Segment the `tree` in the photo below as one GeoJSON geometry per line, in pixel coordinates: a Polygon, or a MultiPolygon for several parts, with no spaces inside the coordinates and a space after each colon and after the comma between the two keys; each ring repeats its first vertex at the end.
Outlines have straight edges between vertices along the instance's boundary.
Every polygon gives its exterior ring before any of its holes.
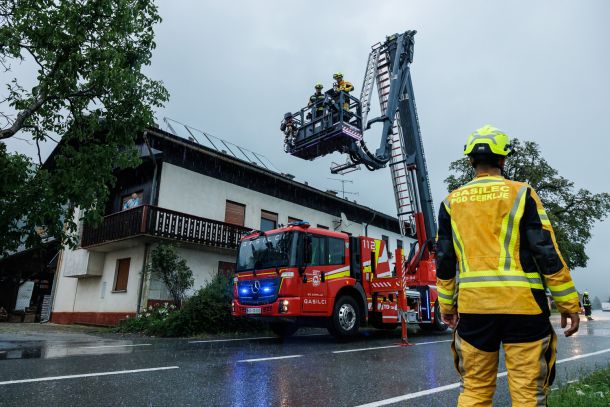
{"type": "Polygon", "coordinates": [[[602,308],[601,304],[601,300],[597,296],[593,298],[592,305],[592,309],[597,310],[601,309],[602,308]]]}
{"type": "MultiPolygon", "coordinates": [[[[576,190],[573,182],[559,175],[557,170],[553,168],[544,158],[537,143],[529,141],[522,142],[515,138],[512,143],[516,153],[507,159],[504,173],[507,178],[528,183],[535,189],[543,203],[554,228],[559,248],[569,268],[583,267],[587,265],[588,258],[584,248],[591,237],[591,230],[596,222],[605,219],[610,211],[610,193],[599,193],[595,194],[583,188],[576,190]]],[[[448,190],[451,191],[471,180],[475,175],[467,157],[451,162],[449,170],[454,173],[445,179],[448,190]]]]}
{"type": "Polygon", "coordinates": [[[0,64],[7,76],[15,66],[21,69],[20,75],[24,76],[23,68],[34,66],[28,81],[14,79],[6,84],[6,93],[0,101],[0,141],[16,137],[38,147],[37,162],[24,155],[9,152],[4,144],[0,142],[0,255],[14,249],[24,241],[28,247],[40,243],[44,237],[54,237],[73,246],[76,242],[75,233],[78,219],[73,218],[78,207],[86,221],[99,221],[111,186],[115,181],[112,171],[137,165],[139,161],[134,144],[135,137],[153,123],[153,109],[168,101],[168,94],[161,82],[149,79],[141,70],[150,63],[154,42],[153,25],[161,21],[153,0],[81,0],[63,1],[41,0],[0,0],[0,64]],[[43,166],[39,145],[46,142],[57,143],[52,162],[43,166]],[[33,86],[25,86],[32,80],[33,86]]]}
{"type": "Polygon", "coordinates": [[[186,291],[193,287],[194,281],[192,270],[188,266],[185,259],[179,256],[174,245],[167,244],[160,244],[151,251],[151,262],[147,269],[148,272],[157,277],[165,284],[169,291],[172,298],[178,307],[181,306],[185,298],[186,291]]]}

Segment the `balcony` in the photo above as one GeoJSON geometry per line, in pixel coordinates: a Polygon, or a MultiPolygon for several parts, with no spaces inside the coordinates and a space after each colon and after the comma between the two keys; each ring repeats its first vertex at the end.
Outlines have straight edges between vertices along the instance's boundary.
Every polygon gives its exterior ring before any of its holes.
{"type": "Polygon", "coordinates": [[[144,242],[165,239],[173,240],[192,245],[205,246],[222,250],[231,251],[236,249],[241,238],[248,233],[251,229],[239,226],[166,209],[150,205],[144,205],[106,216],[98,227],[84,226],[81,241],[81,247],[96,251],[109,251],[131,246],[144,242]]]}

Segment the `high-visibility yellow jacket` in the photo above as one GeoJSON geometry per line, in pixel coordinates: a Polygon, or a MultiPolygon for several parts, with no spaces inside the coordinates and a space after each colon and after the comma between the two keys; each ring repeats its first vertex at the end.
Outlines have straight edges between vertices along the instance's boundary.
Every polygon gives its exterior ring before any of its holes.
{"type": "Polygon", "coordinates": [[[552,226],[537,194],[529,184],[508,180],[502,176],[485,176],[479,177],[450,193],[440,206],[437,242],[437,286],[441,311],[447,314],[458,313],[491,314],[523,314],[532,315],[549,312],[544,288],[548,288],[560,312],[579,312],[578,296],[568,269],[559,251],[552,226]],[[456,283],[456,269],[460,271],[456,283]]]}
{"type": "MultiPolygon", "coordinates": [[[[343,91],[348,93],[354,90],[354,86],[349,82],[343,80],[339,82],[335,82],[334,87],[337,91],[343,91]]],[[[349,99],[348,99],[344,101],[343,106],[342,106],[344,110],[349,110],[349,99]]]]}

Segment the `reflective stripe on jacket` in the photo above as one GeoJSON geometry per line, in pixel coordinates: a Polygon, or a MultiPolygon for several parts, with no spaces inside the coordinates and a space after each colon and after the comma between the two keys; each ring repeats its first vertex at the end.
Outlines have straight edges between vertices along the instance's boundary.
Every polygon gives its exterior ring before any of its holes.
{"type": "Polygon", "coordinates": [[[312,107],[315,106],[315,109],[320,112],[324,110],[324,106],[323,104],[325,97],[325,95],[321,93],[319,94],[315,93],[309,98],[308,107],[312,107]]]}
{"type": "Polygon", "coordinates": [[[502,177],[483,176],[477,178],[449,194],[440,206],[437,242],[437,285],[442,313],[454,313],[457,309],[461,313],[494,314],[536,314],[549,312],[545,292],[545,286],[549,290],[560,312],[578,312],[578,296],[568,269],[558,249],[553,230],[548,217],[537,194],[528,184],[507,180],[502,177]],[[456,283],[456,269],[459,270],[459,277],[456,283]]]}

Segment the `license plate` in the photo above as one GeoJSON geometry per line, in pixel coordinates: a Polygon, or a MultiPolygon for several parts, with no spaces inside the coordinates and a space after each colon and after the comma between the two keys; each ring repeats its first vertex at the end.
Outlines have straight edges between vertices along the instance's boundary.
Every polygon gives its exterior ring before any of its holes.
{"type": "Polygon", "coordinates": [[[247,308],[246,311],[247,314],[261,314],[261,308],[247,308]]]}

